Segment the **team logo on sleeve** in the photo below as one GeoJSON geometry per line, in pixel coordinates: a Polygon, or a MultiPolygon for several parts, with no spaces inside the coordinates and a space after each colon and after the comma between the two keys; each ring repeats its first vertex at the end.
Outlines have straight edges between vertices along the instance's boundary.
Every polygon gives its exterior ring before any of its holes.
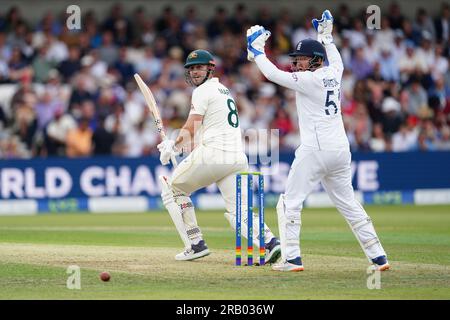
{"type": "Polygon", "coordinates": [[[298,82],[298,77],[296,73],[291,73],[292,77],[293,77],[294,81],[298,82]]]}

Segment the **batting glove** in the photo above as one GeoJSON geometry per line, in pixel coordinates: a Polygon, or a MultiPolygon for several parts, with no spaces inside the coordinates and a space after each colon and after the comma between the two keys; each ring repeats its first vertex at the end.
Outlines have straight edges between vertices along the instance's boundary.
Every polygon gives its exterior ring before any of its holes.
{"type": "Polygon", "coordinates": [[[172,157],[178,156],[181,152],[181,151],[176,148],[175,147],[175,142],[176,141],[167,139],[158,144],[157,147],[160,152],[160,161],[162,165],[168,165],[172,157]]]}
{"type": "Polygon", "coordinates": [[[269,37],[270,37],[271,33],[263,27],[256,24],[247,30],[247,59],[250,61],[254,61],[255,57],[259,55],[264,54],[264,49],[265,43],[269,37]]]}
{"type": "Polygon", "coordinates": [[[323,44],[328,44],[333,42],[332,30],[333,28],[333,18],[329,10],[325,10],[322,15],[322,17],[320,20],[316,19],[311,20],[314,27],[318,33],[318,37],[317,40],[323,44]]]}

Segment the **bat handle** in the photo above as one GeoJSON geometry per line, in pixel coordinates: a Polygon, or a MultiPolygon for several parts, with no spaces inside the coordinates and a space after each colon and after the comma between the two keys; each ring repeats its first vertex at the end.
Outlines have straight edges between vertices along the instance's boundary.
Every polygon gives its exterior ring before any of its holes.
{"type": "Polygon", "coordinates": [[[178,165],[177,161],[175,156],[172,156],[171,159],[172,164],[175,169],[178,165]]]}
{"type": "MultiPolygon", "coordinates": [[[[175,156],[172,156],[171,159],[172,164],[175,169],[178,165],[177,161],[175,156]]],[[[167,138],[164,131],[162,131],[160,132],[161,138],[163,141],[167,139],[167,138]]]]}

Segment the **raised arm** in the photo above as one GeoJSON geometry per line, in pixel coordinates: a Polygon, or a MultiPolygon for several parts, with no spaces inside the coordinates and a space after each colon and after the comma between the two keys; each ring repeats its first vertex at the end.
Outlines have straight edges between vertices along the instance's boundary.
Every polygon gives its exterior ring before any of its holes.
{"type": "Polygon", "coordinates": [[[334,68],[341,79],[342,77],[344,67],[341,56],[339,52],[334,43],[330,43],[325,45],[324,46],[326,50],[327,56],[329,63],[329,67],[334,68]]]}
{"type": "Polygon", "coordinates": [[[329,10],[325,10],[322,15],[322,17],[319,21],[318,19],[313,19],[312,23],[318,34],[317,40],[324,45],[329,63],[329,67],[334,68],[341,79],[344,68],[341,56],[334,43],[332,34],[333,24],[333,18],[329,10]]]}
{"type": "Polygon", "coordinates": [[[249,61],[255,61],[260,70],[268,80],[293,90],[299,90],[299,79],[297,73],[286,72],[279,69],[267,58],[264,52],[265,41],[270,37],[270,31],[265,30],[263,26],[256,25],[247,30],[247,45],[248,53],[247,57],[249,61]]]}
{"type": "Polygon", "coordinates": [[[255,59],[257,66],[267,79],[277,84],[288,88],[294,90],[299,90],[299,78],[296,73],[286,72],[279,69],[264,55],[258,55],[255,59]]]}

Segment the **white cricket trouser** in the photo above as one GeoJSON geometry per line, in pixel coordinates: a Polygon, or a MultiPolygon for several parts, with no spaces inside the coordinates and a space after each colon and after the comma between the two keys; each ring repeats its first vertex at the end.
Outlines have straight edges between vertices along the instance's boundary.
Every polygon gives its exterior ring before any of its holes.
{"type": "MultiPolygon", "coordinates": [[[[295,220],[300,221],[304,201],[320,181],[321,182],[329,196],[339,211],[349,224],[367,257],[371,259],[385,254],[371,221],[361,204],[356,200],[351,182],[351,153],[345,150],[339,151],[309,151],[297,149],[295,159],[291,167],[287,182],[285,196],[285,212],[287,220],[295,220]]],[[[301,255],[300,248],[300,226],[291,224],[293,225],[286,224],[286,234],[291,243],[296,243],[299,245],[291,245],[286,247],[286,258],[289,260],[301,255]]]]}
{"type": "MultiPolygon", "coordinates": [[[[174,190],[181,192],[188,196],[192,193],[202,188],[210,185],[216,183],[220,191],[225,203],[226,210],[229,215],[227,218],[232,220],[230,222],[234,228],[234,223],[236,215],[236,174],[243,171],[248,171],[248,159],[244,152],[234,152],[224,151],[199,144],[187,158],[183,160],[173,172],[171,180],[171,184],[174,190]]],[[[275,236],[265,224],[265,241],[266,243],[275,236]]],[[[243,206],[242,217],[245,220],[242,226],[242,232],[246,237],[246,217],[246,206],[243,206]]],[[[253,227],[255,243],[256,243],[259,232],[258,228],[253,227]]],[[[242,204],[246,203],[246,192],[242,192],[242,204]]],[[[258,226],[258,220],[254,219],[254,226],[258,226]]]]}
{"type": "Polygon", "coordinates": [[[237,172],[246,171],[248,167],[248,161],[244,152],[230,152],[204,146],[205,145],[198,145],[189,156],[185,158],[173,172],[171,180],[171,184],[173,188],[188,195],[204,187],[217,183],[219,189],[222,193],[225,193],[224,198],[227,208],[231,205],[231,201],[235,203],[235,189],[231,187],[230,181],[234,179],[237,172]]]}

